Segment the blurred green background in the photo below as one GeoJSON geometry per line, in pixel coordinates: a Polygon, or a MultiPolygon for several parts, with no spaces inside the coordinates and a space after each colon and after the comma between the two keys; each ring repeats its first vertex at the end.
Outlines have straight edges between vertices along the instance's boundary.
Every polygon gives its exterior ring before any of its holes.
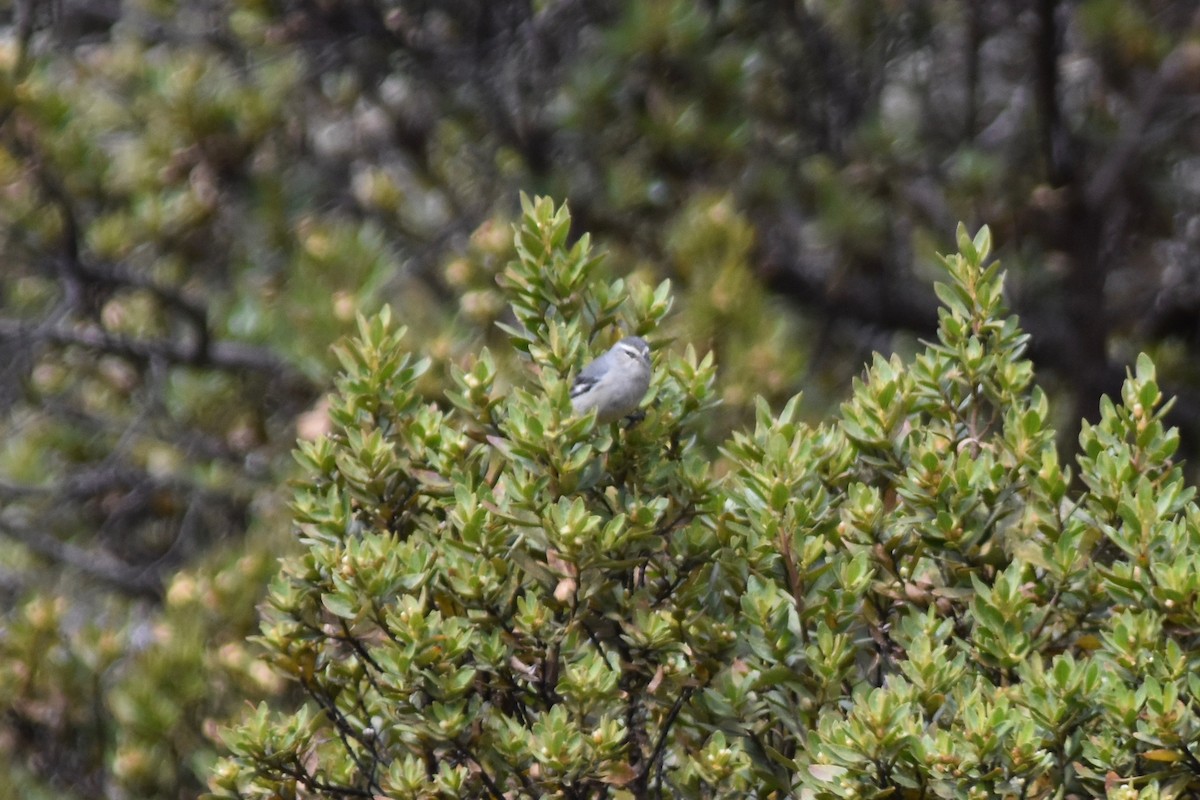
{"type": "Polygon", "coordinates": [[[254,655],[255,604],[291,540],[283,492],[295,438],[318,436],[326,424],[321,398],[336,367],[329,346],[386,301],[434,363],[421,388],[437,398],[450,364],[488,344],[505,354],[496,273],[511,256],[511,224],[521,190],[569,202],[577,234],[591,232],[614,274],[671,280],[678,304],[660,338],[716,351],[722,404],[710,421],[710,445],[750,419],[756,394],[776,406],[801,388],[811,418],[838,404],[872,350],[909,352],[935,329],[934,251],[952,251],[955,223],[991,226],[1014,308],[1033,337],[1030,351],[1069,438],[1142,349],[1153,355],[1190,455],[1200,444],[1200,15],[1193,0],[819,0],[807,2],[629,0],[373,2],[313,0],[12,0],[0,5],[0,777],[0,798],[193,798],[202,792],[223,723],[251,702],[289,691],[254,655]]]}

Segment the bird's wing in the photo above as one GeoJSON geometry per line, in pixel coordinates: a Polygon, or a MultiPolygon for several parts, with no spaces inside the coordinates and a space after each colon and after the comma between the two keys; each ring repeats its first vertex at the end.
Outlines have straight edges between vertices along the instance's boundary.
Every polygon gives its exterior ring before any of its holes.
{"type": "Polygon", "coordinates": [[[573,397],[593,386],[599,379],[605,370],[604,366],[599,358],[586,365],[580,372],[573,383],[571,391],[571,396],[573,397]]]}

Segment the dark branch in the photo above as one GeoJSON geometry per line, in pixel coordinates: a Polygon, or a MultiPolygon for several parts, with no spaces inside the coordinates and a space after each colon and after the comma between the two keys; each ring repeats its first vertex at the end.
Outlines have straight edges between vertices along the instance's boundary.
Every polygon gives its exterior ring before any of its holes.
{"type": "Polygon", "coordinates": [[[269,349],[241,342],[216,341],[201,351],[196,344],[166,339],[146,339],[108,333],[94,326],[71,328],[64,325],[48,328],[34,327],[12,319],[0,319],[0,340],[12,340],[26,344],[39,342],[60,345],[76,345],[103,353],[121,356],[142,365],[158,362],[181,365],[210,367],[233,372],[250,373],[265,373],[276,376],[297,387],[312,389],[311,382],[269,349]]]}
{"type": "Polygon", "coordinates": [[[682,709],[694,691],[691,687],[684,687],[675,701],[664,722],[650,756],[642,765],[637,776],[636,781],[644,793],[651,772],[661,757],[667,741],[669,733],[682,709]]]}
{"type": "Polygon", "coordinates": [[[125,593],[161,599],[163,589],[161,581],[155,570],[131,566],[102,550],[89,550],[60,540],[50,535],[4,521],[0,521],[0,534],[20,543],[36,554],[55,562],[67,565],[90,577],[115,587],[125,593]]]}

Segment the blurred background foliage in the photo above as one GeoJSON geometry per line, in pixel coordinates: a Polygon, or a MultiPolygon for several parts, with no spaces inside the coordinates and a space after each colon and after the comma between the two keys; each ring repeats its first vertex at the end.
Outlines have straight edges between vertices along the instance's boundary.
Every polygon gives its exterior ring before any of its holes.
{"type": "Polygon", "coordinates": [[[1152,354],[1189,454],[1200,439],[1200,14],[1191,0],[877,0],[796,2],[619,0],[392,0],[10,0],[0,4],[0,768],[0,798],[191,797],[201,792],[219,724],[244,702],[284,691],[243,641],[256,627],[255,602],[291,538],[279,493],[295,438],[319,435],[333,360],[328,345],[386,301],[435,363],[421,385],[431,397],[446,381],[444,366],[486,345],[513,358],[495,324],[506,316],[494,278],[508,259],[519,190],[567,200],[578,230],[594,234],[613,273],[672,280],[677,308],[659,334],[717,352],[721,408],[710,416],[710,444],[751,418],[756,393],[775,406],[803,386],[809,416],[837,405],[872,350],[911,352],[937,323],[931,264],[958,222],[991,226],[1042,385],[1050,387],[1067,443],[1140,349],[1152,354]]]}

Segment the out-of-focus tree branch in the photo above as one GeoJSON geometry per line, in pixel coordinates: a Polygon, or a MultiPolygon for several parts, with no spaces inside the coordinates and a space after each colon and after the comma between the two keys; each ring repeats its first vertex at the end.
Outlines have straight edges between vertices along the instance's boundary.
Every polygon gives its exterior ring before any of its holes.
{"type": "Polygon", "coordinates": [[[100,548],[82,548],[33,527],[16,524],[0,519],[0,535],[20,543],[36,554],[104,583],[124,594],[159,599],[162,594],[162,577],[156,570],[129,565],[100,548]]]}

